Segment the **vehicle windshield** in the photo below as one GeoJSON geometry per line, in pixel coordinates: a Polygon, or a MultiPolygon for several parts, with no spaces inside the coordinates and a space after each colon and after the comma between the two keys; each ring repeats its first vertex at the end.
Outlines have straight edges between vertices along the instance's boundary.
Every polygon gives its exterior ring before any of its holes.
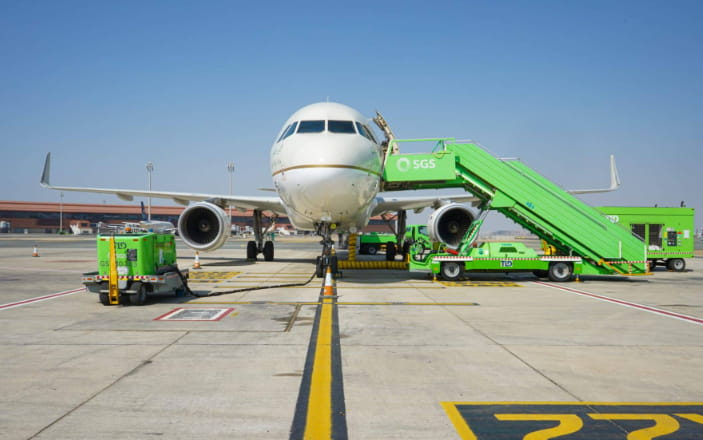
{"type": "Polygon", "coordinates": [[[298,128],[297,133],[319,133],[325,130],[325,120],[313,120],[311,121],[300,121],[298,128]]]}

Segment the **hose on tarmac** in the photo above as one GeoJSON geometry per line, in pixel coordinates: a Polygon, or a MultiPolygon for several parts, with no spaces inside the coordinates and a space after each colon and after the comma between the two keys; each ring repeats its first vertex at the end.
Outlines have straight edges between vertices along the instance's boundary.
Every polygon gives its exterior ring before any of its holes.
{"type": "Polygon", "coordinates": [[[189,287],[187,283],[187,280],[177,267],[176,270],[183,283],[185,289],[188,294],[195,297],[209,297],[242,292],[277,288],[294,287],[305,286],[311,282],[317,275],[317,271],[313,273],[309,279],[304,282],[270,285],[261,286],[237,289],[218,292],[212,292],[205,294],[194,293],[189,287]]]}

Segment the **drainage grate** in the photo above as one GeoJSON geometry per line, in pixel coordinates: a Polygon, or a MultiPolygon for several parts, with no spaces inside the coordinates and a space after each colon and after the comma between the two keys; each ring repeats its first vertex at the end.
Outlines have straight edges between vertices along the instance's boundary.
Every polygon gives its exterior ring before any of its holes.
{"type": "Polygon", "coordinates": [[[235,310],[234,308],[194,308],[190,309],[178,308],[153,320],[166,321],[218,321],[224,318],[226,315],[235,310]]]}

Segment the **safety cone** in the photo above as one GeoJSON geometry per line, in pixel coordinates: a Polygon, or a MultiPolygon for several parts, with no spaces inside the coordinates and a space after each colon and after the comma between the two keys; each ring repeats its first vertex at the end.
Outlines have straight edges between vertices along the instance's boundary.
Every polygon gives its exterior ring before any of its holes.
{"type": "Polygon", "coordinates": [[[201,269],[201,267],[199,259],[199,251],[198,253],[196,250],[194,263],[192,267],[194,269],[201,269]]]}
{"type": "Polygon", "coordinates": [[[331,266],[329,264],[327,267],[325,278],[325,282],[323,290],[323,296],[334,296],[332,278],[331,266]]]}
{"type": "Polygon", "coordinates": [[[38,250],[37,246],[35,245],[34,244],[32,257],[39,257],[38,250]]]}

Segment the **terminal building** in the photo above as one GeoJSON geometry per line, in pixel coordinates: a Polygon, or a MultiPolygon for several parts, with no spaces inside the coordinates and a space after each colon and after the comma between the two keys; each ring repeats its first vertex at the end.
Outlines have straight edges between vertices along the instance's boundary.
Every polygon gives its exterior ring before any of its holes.
{"type": "MultiPolygon", "coordinates": [[[[124,222],[139,222],[143,218],[141,205],[113,204],[85,204],[18,201],[0,201],[0,233],[57,233],[61,230],[68,232],[78,228],[86,234],[95,231],[97,223],[114,224],[120,224],[124,222]]],[[[168,221],[177,226],[178,218],[184,207],[179,206],[151,206],[151,220],[168,221]]],[[[234,231],[248,231],[253,227],[253,218],[252,211],[242,212],[232,208],[231,215],[231,220],[234,231]]],[[[368,226],[364,231],[369,232],[390,232],[387,219],[376,217],[371,219],[368,226]]],[[[276,229],[282,228],[286,230],[293,230],[286,216],[277,216],[276,221],[276,229]]],[[[264,224],[270,224],[265,219],[264,224]]],[[[393,221],[395,217],[388,220],[393,221]]]]}

